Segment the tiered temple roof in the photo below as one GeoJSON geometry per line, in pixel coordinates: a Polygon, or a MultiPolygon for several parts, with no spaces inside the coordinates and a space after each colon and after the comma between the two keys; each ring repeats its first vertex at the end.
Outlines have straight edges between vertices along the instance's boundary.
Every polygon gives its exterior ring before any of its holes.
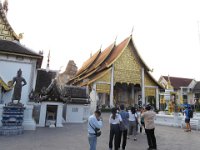
{"type": "Polygon", "coordinates": [[[148,76],[152,79],[155,84],[160,86],[155,79],[151,76],[149,72],[150,70],[149,68],[143,60],[140,55],[136,49],[131,34],[131,36],[128,37],[123,41],[119,44],[117,46],[115,42],[107,47],[104,51],[98,50],[93,56],[87,60],[79,70],[75,77],[71,80],[68,82],[71,84],[85,86],[83,85],[87,85],[97,80],[102,77],[111,70],[111,66],[115,63],[125,50],[128,46],[130,44],[133,48],[133,52],[136,57],[137,60],[145,70],[147,72],[147,76],[148,76]]]}

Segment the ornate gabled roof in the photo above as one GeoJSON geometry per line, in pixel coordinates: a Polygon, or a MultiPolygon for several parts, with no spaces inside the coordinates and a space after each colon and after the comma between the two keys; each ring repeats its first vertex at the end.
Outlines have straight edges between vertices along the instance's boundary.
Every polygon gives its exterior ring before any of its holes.
{"type": "Polygon", "coordinates": [[[84,62],[82,66],[78,71],[76,75],[77,76],[78,76],[83,73],[87,68],[87,71],[90,67],[95,61],[98,57],[101,52],[101,50],[98,50],[95,54],[86,61],[84,62]]]}
{"type": "Polygon", "coordinates": [[[99,67],[106,59],[111,53],[115,45],[115,43],[114,43],[109,46],[103,51],[101,53],[94,64],[90,67],[92,68],[88,70],[88,72],[99,67]]]}
{"type": "Polygon", "coordinates": [[[188,87],[190,84],[194,79],[187,78],[175,77],[163,76],[164,79],[168,82],[170,79],[171,85],[172,85],[174,89],[179,89],[181,87],[188,87]]]}
{"type": "MultiPolygon", "coordinates": [[[[149,68],[143,60],[140,55],[136,49],[132,39],[132,35],[128,37],[119,44],[117,45],[114,43],[109,46],[102,52],[101,53],[97,52],[100,55],[97,55],[97,54],[88,60],[85,62],[90,62],[91,66],[87,68],[87,65],[84,65],[89,63],[84,63],[83,67],[79,70],[79,72],[75,78],[68,82],[78,84],[82,81],[83,82],[84,80],[85,79],[92,81],[101,74],[106,70],[108,70],[112,65],[122,54],[126,48],[129,44],[132,44],[133,50],[138,60],[148,73],[149,69],[150,70],[149,68]],[[80,72],[82,72],[81,75],[80,77],[80,72]],[[94,59],[93,57],[95,57],[95,61],[94,59]],[[81,71],[84,70],[86,71],[81,71]],[[91,63],[92,62],[94,63],[91,63]]],[[[85,83],[80,83],[84,85],[85,85],[86,82],[84,82],[85,83]]],[[[155,79],[153,79],[156,83],[157,83],[155,79]]],[[[89,82],[87,82],[87,83],[91,83],[89,82]]],[[[151,75],[150,77],[152,77],[151,75]]]]}
{"type": "MultiPolygon", "coordinates": [[[[11,36],[13,37],[13,40],[15,40],[19,41],[20,39],[20,38],[14,31],[8,21],[5,13],[3,9],[3,6],[0,0],[0,18],[2,18],[2,21],[3,19],[5,25],[10,32],[11,32],[11,36]]],[[[1,26],[2,29],[4,29],[6,28],[1,26]]]]}

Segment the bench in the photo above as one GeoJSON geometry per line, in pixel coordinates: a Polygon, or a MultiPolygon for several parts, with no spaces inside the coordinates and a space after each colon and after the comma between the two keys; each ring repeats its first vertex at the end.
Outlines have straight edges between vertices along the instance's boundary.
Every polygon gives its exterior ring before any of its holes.
{"type": "MultiPolygon", "coordinates": [[[[196,130],[198,131],[199,127],[199,120],[197,119],[190,119],[190,125],[191,127],[196,126],[196,130]]],[[[183,118],[181,122],[181,127],[182,129],[185,124],[185,118],[183,118]]]]}

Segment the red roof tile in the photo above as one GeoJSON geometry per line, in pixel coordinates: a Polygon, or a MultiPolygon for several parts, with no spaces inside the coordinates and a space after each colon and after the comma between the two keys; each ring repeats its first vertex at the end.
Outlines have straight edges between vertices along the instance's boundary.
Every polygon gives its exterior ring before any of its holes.
{"type": "Polygon", "coordinates": [[[168,83],[168,77],[170,80],[171,84],[175,89],[179,89],[181,87],[185,87],[189,86],[189,85],[192,81],[194,79],[185,78],[177,77],[173,77],[163,76],[163,77],[168,83]]]}

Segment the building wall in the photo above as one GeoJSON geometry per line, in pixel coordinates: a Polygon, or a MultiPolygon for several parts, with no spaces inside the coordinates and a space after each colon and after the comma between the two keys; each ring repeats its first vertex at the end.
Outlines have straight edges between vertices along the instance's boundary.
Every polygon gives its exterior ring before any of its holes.
{"type": "MultiPolygon", "coordinates": [[[[27,81],[27,85],[25,85],[22,89],[22,93],[21,102],[25,104],[26,103],[29,101],[29,94],[31,90],[35,88],[35,83],[37,74],[36,65],[36,60],[34,59],[29,58],[25,58],[13,56],[0,55],[0,66],[1,70],[0,71],[0,75],[3,79],[6,82],[11,81],[17,74],[17,72],[20,68],[22,71],[22,75],[25,79],[27,81]]],[[[12,98],[13,90],[6,92],[3,96],[3,101],[6,103],[10,102],[12,98]]]]}

